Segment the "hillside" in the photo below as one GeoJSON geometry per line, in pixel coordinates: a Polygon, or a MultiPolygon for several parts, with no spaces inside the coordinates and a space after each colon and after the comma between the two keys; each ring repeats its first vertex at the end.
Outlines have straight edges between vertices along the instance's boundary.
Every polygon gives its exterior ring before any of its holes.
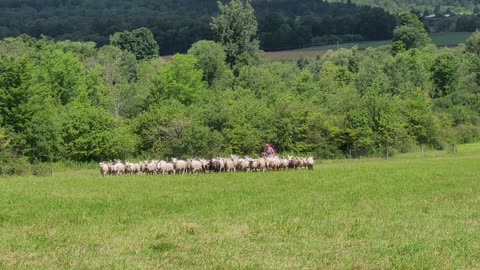
{"type": "MultiPolygon", "coordinates": [[[[184,52],[195,42],[202,39],[213,39],[209,24],[212,18],[218,11],[216,0],[204,0],[200,1],[184,0],[175,1],[169,0],[156,1],[150,0],[124,0],[120,1],[104,0],[93,1],[87,0],[26,0],[20,1],[0,0],[0,39],[9,36],[17,36],[24,33],[34,37],[45,35],[59,40],[92,41],[101,46],[109,43],[109,36],[116,32],[143,27],[149,28],[153,33],[160,47],[160,54],[169,54],[177,52],[184,52]]],[[[284,1],[252,1],[259,24],[258,33],[263,49],[269,51],[300,48],[340,41],[341,42],[369,40],[381,40],[391,38],[395,20],[394,16],[381,9],[342,3],[331,3],[312,0],[302,1],[288,0],[284,1]]]]}
{"type": "MultiPolygon", "coordinates": [[[[163,55],[186,51],[195,41],[214,38],[209,25],[212,18],[218,11],[216,0],[203,0],[199,1],[185,0],[121,0],[117,1],[107,0],[92,1],[88,0],[24,0],[20,1],[0,0],[0,38],[15,36],[26,34],[37,38],[44,35],[60,40],[94,41],[98,47],[109,43],[109,36],[117,32],[145,27],[152,31],[163,55]]],[[[436,12],[472,13],[476,8],[477,0],[469,0],[458,2],[439,0],[432,2],[421,0],[353,0],[345,2],[341,0],[324,1],[312,0],[299,1],[293,0],[257,0],[252,2],[258,22],[258,34],[262,49],[266,51],[278,51],[330,44],[391,39],[395,21],[394,14],[402,10],[414,10],[420,14],[430,14],[436,12]]],[[[474,31],[480,23],[477,16],[463,17],[456,16],[443,20],[431,20],[425,24],[431,32],[448,31],[474,31]]]]}

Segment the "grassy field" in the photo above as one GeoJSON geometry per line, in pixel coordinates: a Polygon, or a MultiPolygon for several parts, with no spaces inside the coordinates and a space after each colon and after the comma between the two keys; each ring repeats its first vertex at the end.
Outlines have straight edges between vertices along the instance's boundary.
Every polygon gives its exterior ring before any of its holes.
{"type": "Polygon", "coordinates": [[[430,36],[434,44],[440,47],[446,46],[451,47],[451,46],[455,46],[461,43],[465,43],[465,41],[473,34],[470,32],[445,32],[441,33],[431,33],[430,36]]]}
{"type": "Polygon", "coordinates": [[[480,143],[458,147],[458,153],[428,152],[423,160],[415,156],[401,156],[389,160],[373,159],[330,161],[319,162],[313,171],[300,171],[195,175],[100,177],[97,170],[81,170],[57,172],[53,177],[24,177],[0,178],[0,269],[138,269],[332,269],[345,268],[368,269],[480,269],[480,143]]]}
{"type": "MultiPolygon", "coordinates": [[[[371,47],[377,47],[389,44],[392,42],[389,40],[385,40],[383,41],[372,41],[358,42],[335,44],[320,46],[311,47],[294,50],[283,51],[273,52],[266,52],[265,55],[267,59],[274,60],[282,60],[286,61],[291,60],[296,60],[301,57],[308,58],[312,58],[318,55],[322,55],[329,49],[335,50],[338,48],[351,48],[354,46],[358,46],[359,49],[365,49],[371,47]]],[[[431,33],[430,36],[434,44],[440,47],[449,46],[447,47],[455,46],[466,41],[467,38],[471,36],[472,32],[444,32],[440,33],[431,33]]]]}
{"type": "MultiPolygon", "coordinates": [[[[310,47],[300,49],[280,51],[265,52],[265,57],[270,60],[289,61],[296,60],[301,57],[308,58],[313,58],[319,55],[323,55],[328,49],[334,50],[341,48],[351,48],[356,45],[361,50],[371,47],[377,47],[390,44],[392,40],[383,40],[381,41],[370,41],[335,44],[331,44],[327,45],[310,47]]],[[[444,46],[452,47],[464,42],[471,36],[472,32],[442,32],[440,33],[431,33],[430,36],[433,43],[440,47],[446,47],[444,46]]],[[[171,55],[161,56],[166,61],[171,61],[171,55]]]]}

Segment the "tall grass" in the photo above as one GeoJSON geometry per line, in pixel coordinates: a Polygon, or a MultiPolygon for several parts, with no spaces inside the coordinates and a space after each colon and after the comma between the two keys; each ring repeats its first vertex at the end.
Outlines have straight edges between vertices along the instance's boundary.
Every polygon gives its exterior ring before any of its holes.
{"type": "Polygon", "coordinates": [[[457,153],[443,153],[427,155],[424,159],[401,157],[388,160],[372,159],[331,161],[317,164],[314,171],[299,171],[192,175],[100,177],[98,170],[84,169],[55,173],[53,177],[20,177],[0,178],[0,269],[63,269],[67,268],[96,269],[114,268],[123,269],[318,269],[337,268],[478,269],[480,265],[480,165],[480,145],[460,146],[457,153]]]}

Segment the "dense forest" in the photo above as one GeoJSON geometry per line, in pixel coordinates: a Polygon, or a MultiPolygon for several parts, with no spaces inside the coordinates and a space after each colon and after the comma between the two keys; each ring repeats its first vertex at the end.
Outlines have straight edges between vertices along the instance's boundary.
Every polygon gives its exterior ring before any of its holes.
{"type": "Polygon", "coordinates": [[[418,149],[422,146],[448,150],[453,144],[480,141],[480,32],[475,32],[464,45],[453,48],[437,48],[431,42],[422,24],[414,14],[401,13],[398,26],[394,29],[392,45],[359,51],[355,48],[330,51],[316,58],[287,62],[266,61],[258,47],[257,24],[251,5],[234,0],[227,5],[221,5],[211,24],[214,40],[202,40],[195,43],[183,54],[175,54],[168,63],[158,56],[158,46],[147,28],[118,32],[111,36],[109,45],[98,47],[92,42],[56,41],[47,37],[37,38],[24,35],[0,40],[0,174],[12,174],[28,162],[69,161],[97,161],[119,158],[207,157],[232,154],[259,155],[264,142],[269,141],[280,154],[313,154],[318,158],[333,158],[393,155],[418,149]]]}
{"type": "MultiPolygon", "coordinates": [[[[146,27],[152,31],[160,48],[160,55],[171,54],[177,52],[185,53],[195,41],[214,38],[209,26],[210,18],[219,11],[215,0],[194,1],[190,0],[121,0],[117,1],[107,0],[26,0],[18,1],[0,0],[0,38],[16,36],[24,33],[37,38],[44,35],[60,40],[85,41],[93,41],[102,46],[109,43],[109,36],[116,32],[146,27]]],[[[259,25],[259,36],[262,50],[280,50],[347,41],[391,39],[395,24],[395,17],[382,9],[341,3],[331,3],[315,0],[298,1],[294,0],[274,1],[252,1],[259,25]]]]}
{"type": "MultiPolygon", "coordinates": [[[[152,31],[159,46],[161,55],[186,52],[194,42],[204,39],[213,39],[213,34],[209,25],[211,16],[218,12],[216,0],[203,0],[199,1],[185,0],[120,0],[116,1],[108,0],[0,0],[0,38],[17,36],[24,33],[39,39],[42,34],[57,40],[93,41],[100,47],[109,43],[109,36],[116,32],[146,27],[152,31]]],[[[452,31],[471,32],[480,26],[480,19],[476,1],[444,1],[428,2],[421,0],[388,0],[380,1],[358,0],[354,1],[290,0],[253,0],[252,4],[259,24],[258,33],[261,48],[266,51],[291,49],[343,42],[391,39],[396,20],[394,15],[400,10],[412,10],[420,17],[436,13],[436,18],[427,19],[425,23],[429,31],[452,31]],[[443,14],[453,15],[448,17],[443,14]]]]}

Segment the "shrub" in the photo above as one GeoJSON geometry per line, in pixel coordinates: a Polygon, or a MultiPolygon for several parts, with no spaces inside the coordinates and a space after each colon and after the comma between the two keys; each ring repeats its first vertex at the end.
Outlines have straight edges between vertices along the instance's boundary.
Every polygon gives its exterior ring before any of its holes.
{"type": "Polygon", "coordinates": [[[30,173],[31,166],[30,165],[26,157],[14,157],[16,158],[5,159],[0,161],[0,175],[6,176],[5,175],[11,176],[14,175],[26,175],[30,173]]]}

